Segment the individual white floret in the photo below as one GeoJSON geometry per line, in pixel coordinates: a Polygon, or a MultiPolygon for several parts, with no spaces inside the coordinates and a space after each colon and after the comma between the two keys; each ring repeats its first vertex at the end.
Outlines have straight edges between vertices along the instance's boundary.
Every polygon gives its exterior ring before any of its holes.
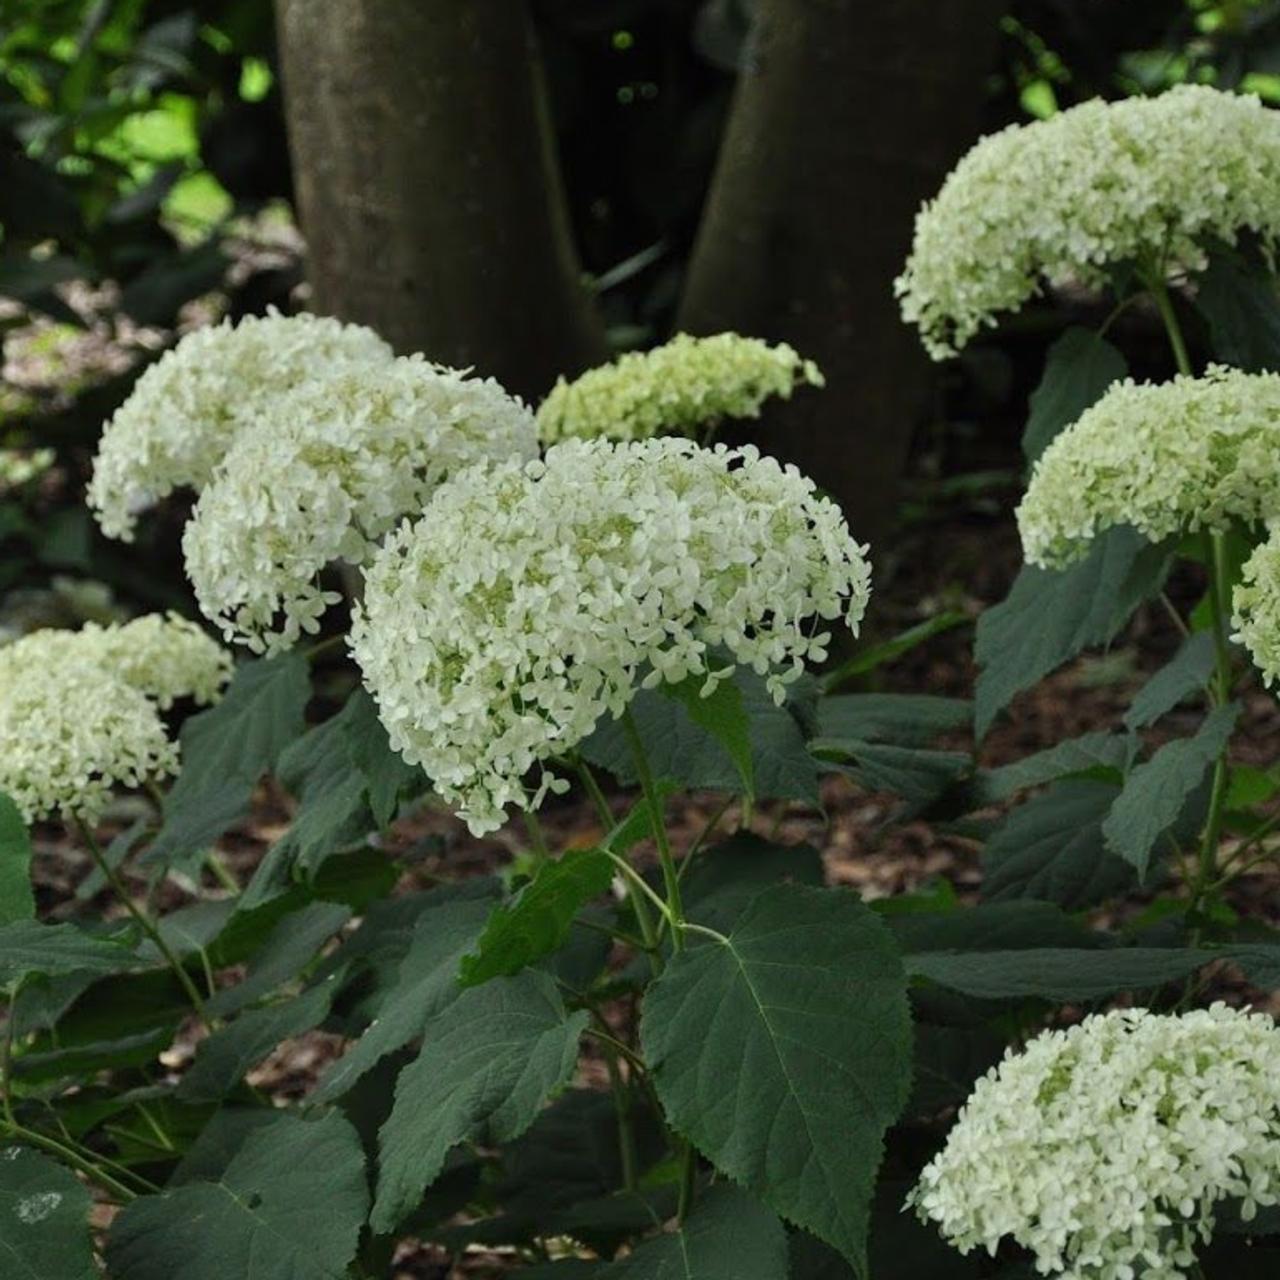
{"type": "Polygon", "coordinates": [[[1094,538],[1114,525],[1129,524],[1152,541],[1202,529],[1223,531],[1234,522],[1253,524],[1280,514],[1280,376],[1215,367],[1199,378],[1181,376],[1162,384],[1116,383],[1072,425],[1056,437],[1037,462],[1017,515],[1025,560],[1034,565],[1058,569],[1084,556],[1094,538]]]}
{"type": "Polygon", "coordinates": [[[361,566],[384,534],[404,516],[419,513],[435,488],[447,475],[472,464],[513,459],[523,462],[537,455],[534,415],[492,379],[478,379],[413,358],[353,366],[264,403],[254,424],[243,431],[202,493],[183,537],[186,568],[202,610],[225,634],[257,651],[277,652],[294,644],[301,634],[316,632],[322,612],[340,597],[319,584],[319,573],[334,560],[361,566]]]}
{"type": "Polygon", "coordinates": [[[284,316],[272,311],[263,317],[250,317],[194,330],[145,371],[103,431],[86,500],[106,535],[131,541],[137,516],[179,487],[202,489],[244,425],[254,423],[267,405],[283,392],[349,364],[390,362],[393,354],[389,346],[369,328],[306,314],[284,316]]]}
{"type": "Polygon", "coordinates": [[[1235,1201],[1245,1219],[1280,1200],[1280,1031],[1271,1017],[1216,1006],[1176,1016],[1131,1009],[1092,1016],[1070,1030],[1045,1032],[979,1079],[939,1154],[925,1169],[908,1202],[964,1254],[979,1247],[993,1254],[1006,1237],[1034,1253],[1037,1272],[1073,1280],[1181,1280],[1193,1271],[1197,1244],[1210,1241],[1223,1201],[1235,1201]]]}
{"type": "Polygon", "coordinates": [[[540,437],[548,445],[570,437],[639,440],[662,434],[693,436],[725,419],[758,418],[764,401],[773,396],[789,399],[796,387],[805,384],[820,387],[825,383],[815,362],[803,359],[787,343],[772,346],[762,340],[729,333],[697,338],[681,332],[666,344],[645,352],[624,354],[611,364],[590,370],[571,382],[561,378],[537,411],[540,437]]]}
{"type": "Polygon", "coordinates": [[[936,196],[918,213],[911,255],[896,285],[905,321],[918,325],[926,348],[938,360],[954,354],[1001,313],[1017,310],[1046,283],[1103,285],[1113,264],[1135,263],[1163,271],[1199,270],[1210,238],[1233,244],[1244,230],[1255,233],[1269,253],[1280,233],[1280,115],[1250,96],[1227,93],[1203,85],[1183,85],[1154,98],[1088,102],[1041,121],[1011,127],[981,140],[957,165],[936,196]]]}
{"type": "Polygon", "coordinates": [[[764,675],[778,700],[807,663],[824,659],[829,638],[821,623],[838,622],[856,631],[869,596],[869,565],[835,504],[817,495],[811,480],[752,449],[706,449],[684,439],[664,438],[626,444],[573,440],[549,449],[544,461],[465,471],[438,490],[421,519],[394,532],[371,563],[352,632],[353,650],[395,748],[425,771],[478,835],[497,826],[507,805],[534,808],[557,782],[547,768],[553,758],[571,752],[605,715],[621,715],[638,686],[704,675],[711,686],[739,663],[764,675]]]}

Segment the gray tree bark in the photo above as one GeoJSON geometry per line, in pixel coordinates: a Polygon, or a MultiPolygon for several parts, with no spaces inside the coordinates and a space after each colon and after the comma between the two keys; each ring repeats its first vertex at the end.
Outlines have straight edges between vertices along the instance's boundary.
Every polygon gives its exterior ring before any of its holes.
{"type": "Polygon", "coordinates": [[[792,344],[824,369],[828,386],[776,407],[756,436],[763,447],[794,462],[842,502],[856,537],[875,540],[892,522],[901,473],[931,382],[916,333],[902,324],[891,286],[909,251],[914,215],[977,132],[984,77],[994,63],[1001,0],[763,0],[696,244],[678,325],[695,334],[731,329],[792,344]]]}
{"type": "Polygon", "coordinates": [[[540,64],[525,0],[276,0],[287,121],[315,310],[375,327],[400,352],[423,351],[430,359],[496,376],[512,391],[537,399],[564,373],[571,375],[606,358],[603,328],[581,281],[550,130],[540,64]]]}

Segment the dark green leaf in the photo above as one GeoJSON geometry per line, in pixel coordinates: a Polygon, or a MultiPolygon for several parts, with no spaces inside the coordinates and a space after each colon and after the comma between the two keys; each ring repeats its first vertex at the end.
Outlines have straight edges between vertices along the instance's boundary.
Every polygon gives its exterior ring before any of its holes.
{"type": "Polygon", "coordinates": [[[984,612],[978,623],[975,655],[981,671],[977,682],[975,715],[977,736],[983,737],[997,714],[1016,695],[1088,647],[1109,642],[1127,622],[1137,605],[1161,589],[1171,557],[1164,545],[1152,545],[1130,528],[1118,527],[1098,537],[1088,555],[1076,565],[1059,573],[1024,566],[1005,600],[984,612]]]}
{"type": "Polygon", "coordinates": [[[1188,801],[1226,747],[1239,714],[1238,703],[1213,709],[1193,737],[1167,743],[1148,761],[1132,769],[1102,828],[1108,847],[1135,867],[1140,878],[1145,876],[1153,847],[1178,819],[1188,801]]]}
{"type": "Polygon", "coordinates": [[[692,721],[711,736],[723,749],[733,763],[745,795],[754,796],[754,771],[750,721],[745,709],[741,689],[730,679],[720,680],[711,692],[704,696],[705,676],[692,676],[677,684],[662,684],[659,691],[681,704],[692,721]]]}
{"type": "Polygon", "coordinates": [[[1015,762],[995,769],[981,771],[975,783],[976,800],[983,804],[999,802],[1025,789],[1072,776],[1101,770],[1127,772],[1140,746],[1135,737],[1098,731],[1067,740],[1015,762]]]}
{"type": "Polygon", "coordinates": [[[568,1014],[550,977],[531,970],[512,978],[501,978],[466,991],[427,1027],[420,1056],[399,1074],[392,1113],[380,1132],[380,1174],[371,1223],[376,1232],[389,1232],[399,1224],[438,1175],[450,1148],[469,1138],[485,1138],[498,1143],[513,1140],[532,1124],[546,1100],[566,1085],[576,1062],[578,1041],[589,1019],[586,1011],[568,1014]]]}
{"type": "Polygon", "coordinates": [[[75,973],[117,974],[138,967],[139,960],[130,948],[118,942],[91,936],[71,924],[43,924],[33,920],[20,920],[0,927],[0,987],[8,987],[30,975],[39,974],[52,977],[75,973]]]}
{"type": "MultiPolygon", "coordinates": [[[[504,1174],[496,1195],[508,1215],[529,1217],[534,1234],[544,1234],[548,1212],[608,1195],[621,1186],[623,1175],[618,1136],[618,1120],[611,1094],[600,1090],[576,1089],[568,1091],[542,1112],[527,1132],[506,1149],[503,1160],[504,1174]]],[[[640,1118],[639,1107],[632,1106],[632,1123],[640,1118]]]]}
{"type": "Polygon", "coordinates": [[[763,889],[789,882],[821,887],[824,876],[822,859],[818,850],[807,844],[791,846],[776,844],[744,830],[698,854],[684,878],[682,894],[686,914],[690,919],[723,932],[729,931],[754,897],[763,889]]]}
{"type": "Polygon", "coordinates": [[[373,700],[362,687],[354,691],[347,703],[343,723],[353,761],[364,778],[373,815],[379,828],[385,828],[392,820],[402,799],[425,790],[428,784],[422,768],[409,764],[392,749],[373,700]]]}
{"type": "Polygon", "coordinates": [[[571,850],[558,859],[541,862],[532,881],[525,885],[511,901],[498,906],[491,915],[475,951],[462,957],[460,973],[463,986],[479,985],[494,977],[516,973],[559,948],[568,936],[574,917],[584,905],[607,890],[614,875],[613,862],[599,849],[571,850]]]}
{"type": "Polygon", "coordinates": [[[215,1111],[170,1176],[167,1185],[171,1189],[193,1182],[213,1182],[219,1179],[252,1134],[275,1123],[279,1116],[273,1109],[256,1106],[224,1106],[215,1111]]]}
{"type": "Polygon", "coordinates": [[[133,1201],[116,1219],[108,1236],[107,1262],[113,1280],[230,1280],[345,1280],[368,1207],[363,1155],[354,1129],[340,1116],[334,1112],[315,1122],[282,1115],[273,1124],[252,1133],[217,1181],[191,1182],[173,1191],[133,1201]]]}
{"type": "Polygon", "coordinates": [[[968,700],[917,694],[884,694],[872,693],[824,697],[818,704],[818,733],[821,738],[854,739],[889,742],[904,746],[922,745],[943,733],[970,729],[974,707],[968,700]]]}
{"type": "Polygon", "coordinates": [[[983,852],[983,897],[992,902],[1021,898],[1046,900],[1071,911],[1099,904],[1133,887],[1134,869],[1108,849],[1101,828],[1119,791],[1109,783],[1087,780],[1061,782],[1012,812],[989,840],[983,852]]]}
{"type": "Polygon", "coordinates": [[[850,739],[821,739],[811,741],[811,749],[819,758],[845,761],[841,769],[869,791],[892,793],[902,798],[912,810],[922,809],[935,802],[973,769],[969,754],[850,739]]]}
{"type": "Polygon", "coordinates": [[[873,671],[912,650],[935,636],[971,622],[969,615],[958,611],[948,611],[929,618],[886,641],[863,650],[824,677],[821,682],[824,693],[830,694],[850,680],[873,671]]]}
{"type": "Polygon", "coordinates": [[[244,980],[235,986],[220,990],[205,1006],[213,1017],[227,1017],[270,994],[282,984],[296,977],[316,956],[325,942],[341,929],[351,915],[351,908],[341,903],[317,902],[287,916],[278,923],[256,955],[244,980]]]}
{"type": "Polygon", "coordinates": [[[1280,371],[1280,303],[1275,278],[1268,273],[1251,270],[1238,255],[1227,251],[1212,255],[1208,269],[1198,278],[1194,304],[1207,320],[1214,355],[1223,362],[1251,372],[1280,371]]]}
{"type": "Polygon", "coordinates": [[[98,1276],[89,1224],[90,1194],[72,1172],[48,1157],[24,1147],[11,1146],[0,1152],[0,1271],[7,1280],[94,1280],[98,1276]]]}
{"type": "Polygon", "coordinates": [[[296,997],[245,1012],[228,1024],[215,1031],[199,1044],[194,1062],[179,1084],[178,1096],[188,1102],[215,1101],[232,1092],[249,1070],[266,1057],[283,1041],[313,1029],[327,1016],[334,991],[331,983],[314,987],[296,997]]]}
{"type": "Polygon", "coordinates": [[[1023,438],[1023,451],[1029,461],[1034,462],[1062,429],[1076,421],[1087,408],[1097,401],[1112,384],[1125,376],[1128,367],[1122,353],[1095,331],[1073,325],[1064,331],[1049,350],[1041,380],[1030,398],[1030,413],[1023,438]]]}
{"type": "Polygon", "coordinates": [[[1040,901],[992,903],[940,912],[888,913],[884,918],[904,954],[939,951],[1007,950],[1037,947],[1091,947],[1103,945],[1103,936],[1082,927],[1052,903],[1040,901]]]}
{"type": "Polygon", "coordinates": [[[1208,632],[1199,632],[1188,637],[1172,660],[1152,677],[1134,699],[1124,719],[1127,728],[1136,730],[1154,722],[1193,694],[1202,693],[1213,674],[1215,663],[1215,648],[1212,635],[1208,632]]]}
{"type": "Polygon", "coordinates": [[[1045,948],[1014,951],[918,954],[907,957],[908,972],[969,996],[992,999],[1040,997],[1059,1003],[1101,999],[1121,993],[1161,986],[1184,978],[1216,957],[1214,952],[1204,950],[1143,948],[1069,949],[1045,948]]]}
{"type": "Polygon", "coordinates": [[[339,1096],[382,1057],[405,1045],[422,1033],[427,1021],[461,995],[458,972],[462,957],[475,946],[491,912],[492,898],[487,896],[470,898],[446,898],[417,915],[411,944],[399,968],[398,980],[379,1008],[377,1019],[345,1056],[328,1069],[320,1081],[314,1101],[329,1101],[339,1096]]]}
{"type": "Polygon", "coordinates": [[[788,1237],[777,1217],[746,1192],[730,1186],[718,1186],[705,1193],[679,1230],[658,1235],[638,1246],[630,1256],[606,1269],[607,1280],[788,1280],[788,1237]]]}
{"type": "Polygon", "coordinates": [[[7,795],[0,794],[0,926],[35,918],[35,901],[31,883],[30,868],[32,849],[27,829],[15,804],[7,795]]]}
{"type": "MultiPolygon", "coordinates": [[[[813,686],[803,681],[790,689],[788,701],[780,708],[774,704],[763,679],[741,669],[731,678],[739,690],[750,725],[753,775],[756,795],[763,798],[786,798],[818,803],[818,768],[806,749],[806,725],[813,686]]],[[[640,690],[630,705],[654,775],[673,779],[687,789],[741,791],[741,776],[729,755],[713,735],[692,720],[685,706],[655,690],[640,690]]],[[[629,786],[637,781],[630,746],[620,723],[607,720],[581,746],[582,755],[592,764],[606,769],[621,782],[629,786]]]]}
{"type": "Polygon", "coordinates": [[[246,812],[254,787],[263,773],[274,766],[284,748],[303,732],[305,707],[310,696],[309,668],[304,656],[296,653],[241,665],[220,704],[185,721],[181,734],[183,769],[165,803],[165,825],[143,861],[165,861],[203,849],[246,812]]]}
{"type": "Polygon", "coordinates": [[[1004,1038],[986,1026],[964,1027],[942,1026],[918,1022],[915,1028],[913,1091],[908,1106],[909,1114],[926,1116],[963,1103],[971,1092],[975,1081],[1002,1058],[1005,1046],[1004,1038]]]}
{"type": "Polygon", "coordinates": [[[684,949],[675,957],[644,998],[642,1040],[660,1100],[671,1125],[690,1139],[724,1174],[758,1194],[772,1209],[837,1247],[860,1272],[864,1271],[869,1206],[883,1150],[883,1132],[897,1117],[908,1096],[911,1038],[903,965],[887,928],[850,892],[784,884],[764,891],[753,900],[726,940],[684,949]]]}

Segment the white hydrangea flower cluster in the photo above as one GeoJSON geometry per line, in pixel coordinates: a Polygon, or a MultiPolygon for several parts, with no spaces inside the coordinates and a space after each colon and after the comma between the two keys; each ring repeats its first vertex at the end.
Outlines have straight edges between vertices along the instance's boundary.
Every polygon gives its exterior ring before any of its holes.
{"type": "Polygon", "coordinates": [[[215,701],[231,671],[230,655],[189,621],[173,616],[149,615],[123,625],[89,625],[79,631],[40,630],[0,649],[0,791],[10,795],[27,822],[56,814],[92,821],[102,812],[115,785],[133,786],[178,772],[178,752],[160,715],[176,698],[190,696],[199,704],[215,701]]]}
{"type": "Polygon", "coordinates": [[[1246,648],[1269,688],[1280,678],[1280,531],[1274,531],[1257,547],[1243,566],[1241,582],[1235,586],[1233,596],[1233,639],[1246,648]]]}
{"type": "Polygon", "coordinates": [[[333,560],[362,565],[385,533],[406,514],[419,512],[444,477],[475,463],[533,459],[538,451],[534,415],[492,379],[477,379],[414,357],[355,365],[260,404],[256,424],[241,433],[201,494],[183,538],[187,572],[203,612],[231,639],[239,639],[256,652],[277,652],[318,629],[319,616],[340,597],[318,585],[318,573],[333,560]]]}
{"type": "Polygon", "coordinates": [[[0,496],[27,485],[48,470],[55,460],[54,450],[46,448],[32,449],[17,449],[5,448],[0,450],[0,496]]]}
{"type": "Polygon", "coordinates": [[[643,440],[660,434],[693,435],[725,419],[758,418],[764,401],[774,395],[788,400],[798,385],[824,386],[824,379],[815,362],[801,358],[787,343],[771,346],[762,340],[727,332],[704,338],[680,333],[664,345],[643,353],[626,353],[611,364],[592,369],[570,383],[561,377],[538,410],[539,435],[546,445],[568,438],[603,438],[618,441],[643,440]]]}
{"type": "Polygon", "coordinates": [[[979,1080],[939,1155],[926,1167],[908,1202],[963,1253],[982,1246],[993,1254],[1006,1235],[1035,1254],[1037,1272],[1081,1280],[1181,1280],[1195,1264],[1195,1245],[1212,1237],[1219,1202],[1238,1199],[1244,1219],[1280,1199],[1280,1031],[1271,1017],[1215,1006],[1177,1016],[1127,1009],[1090,1017],[1069,1030],[1045,1032],[979,1080]]]}
{"type": "Polygon", "coordinates": [[[344,365],[391,361],[392,349],[370,329],[308,314],[284,317],[273,310],[265,315],[193,330],[142,374],[132,391],[103,430],[87,498],[105,535],[131,541],[138,515],[179,487],[202,488],[243,427],[253,424],[277,395],[344,365]]]}
{"type": "Polygon", "coordinates": [[[1013,126],[981,140],[957,165],[937,195],[917,215],[912,252],[896,287],[905,321],[918,325],[925,346],[935,360],[953,355],[1000,313],[1017,310],[1048,281],[1052,286],[1074,281],[1101,286],[1110,264],[1147,260],[1168,270],[1198,270],[1204,263],[1203,244],[1211,237],[1233,244],[1242,230],[1254,231],[1269,250],[1280,235],[1280,115],[1264,107],[1256,97],[1226,93],[1203,85],[1183,85],[1154,98],[1088,102],[1039,122],[1013,126]]]}
{"type": "Polygon", "coordinates": [[[1083,556],[1093,538],[1114,525],[1129,524],[1153,542],[1183,531],[1223,530],[1235,521],[1253,524],[1280,515],[1280,375],[1250,373],[1212,366],[1202,378],[1180,376],[1161,384],[1116,383],[1072,425],[1056,437],[1037,462],[1017,515],[1026,562],[1057,569],[1083,556]]]}
{"type": "Polygon", "coordinates": [[[422,518],[393,533],[367,569],[365,598],[353,624],[352,647],[395,749],[424,768],[442,797],[456,806],[476,835],[497,827],[508,804],[535,809],[547,792],[566,786],[547,771],[552,758],[570,752],[606,714],[621,715],[642,679],[649,686],[703,674],[711,687],[740,663],[766,676],[779,701],[806,661],[822,661],[830,637],[815,620],[841,621],[856,633],[870,593],[866,550],[852,539],[840,511],[803,475],[754,450],[708,449],[676,437],[639,442],[569,441],[549,449],[545,460],[463,472],[437,491],[422,518]],[[729,665],[712,670],[708,649],[726,651],[729,665]],[[523,779],[535,767],[541,775],[531,794],[523,779]]]}

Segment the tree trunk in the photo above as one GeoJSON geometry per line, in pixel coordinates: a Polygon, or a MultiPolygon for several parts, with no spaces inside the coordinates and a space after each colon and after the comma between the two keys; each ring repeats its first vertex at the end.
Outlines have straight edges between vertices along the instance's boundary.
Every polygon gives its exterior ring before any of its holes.
{"type": "Polygon", "coordinates": [[[692,260],[679,326],[697,334],[729,329],[790,343],[820,364],[829,385],[775,409],[757,435],[762,447],[793,461],[842,502],[857,537],[877,540],[891,524],[903,465],[928,392],[927,364],[916,333],[900,320],[892,285],[909,251],[914,215],[977,132],[984,78],[995,58],[1001,0],[762,0],[692,260]]]}
{"type": "Polygon", "coordinates": [[[434,360],[496,376],[511,390],[536,399],[546,392],[560,373],[572,374],[607,357],[602,325],[583,287],[571,236],[546,105],[541,68],[525,0],[276,0],[288,128],[315,310],[371,325],[402,352],[421,351],[434,360]]]}

